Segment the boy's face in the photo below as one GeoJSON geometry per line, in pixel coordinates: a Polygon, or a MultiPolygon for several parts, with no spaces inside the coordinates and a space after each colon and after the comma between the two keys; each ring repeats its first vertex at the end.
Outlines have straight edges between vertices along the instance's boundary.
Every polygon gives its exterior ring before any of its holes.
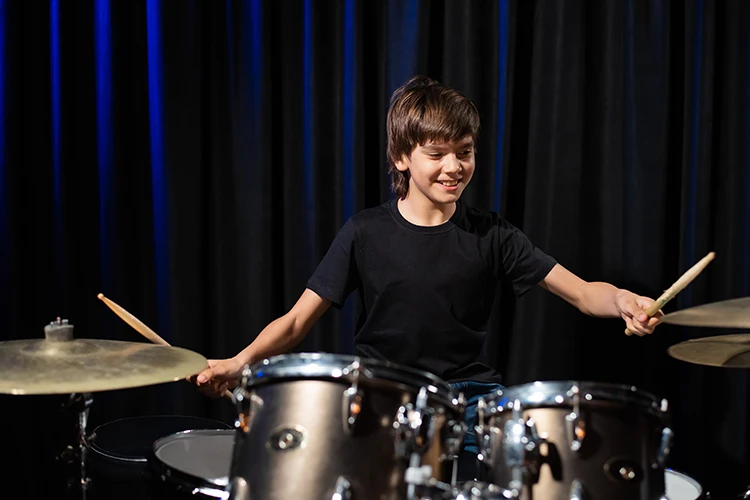
{"type": "Polygon", "coordinates": [[[395,163],[396,168],[401,171],[410,171],[409,186],[407,198],[423,198],[435,205],[454,203],[458,200],[471,179],[475,169],[475,156],[473,139],[469,137],[457,141],[445,142],[429,142],[421,146],[417,146],[409,157],[404,156],[401,161],[395,163]]]}

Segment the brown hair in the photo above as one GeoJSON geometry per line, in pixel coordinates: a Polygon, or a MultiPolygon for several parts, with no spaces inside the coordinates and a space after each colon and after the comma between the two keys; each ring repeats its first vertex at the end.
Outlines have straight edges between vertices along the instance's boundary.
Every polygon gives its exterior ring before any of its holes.
{"type": "Polygon", "coordinates": [[[415,148],[430,141],[448,142],[458,140],[470,136],[476,145],[480,124],[479,114],[473,103],[457,91],[425,76],[415,76],[393,92],[387,116],[387,153],[392,183],[392,189],[399,198],[404,198],[408,192],[409,172],[399,171],[394,164],[405,156],[409,157],[415,148]]]}

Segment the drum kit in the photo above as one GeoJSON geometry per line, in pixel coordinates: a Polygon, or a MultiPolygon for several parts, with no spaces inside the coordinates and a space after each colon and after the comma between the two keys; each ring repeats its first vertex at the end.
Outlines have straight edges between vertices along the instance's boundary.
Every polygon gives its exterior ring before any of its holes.
{"type": "MultiPolygon", "coordinates": [[[[44,328],[45,338],[0,342],[0,394],[70,394],[78,403],[77,441],[73,447],[77,488],[82,498],[184,498],[244,500],[314,499],[455,500],[502,499],[643,499],[696,500],[710,496],[695,479],[667,467],[673,436],[668,402],[633,386],[581,381],[541,381],[505,388],[479,400],[477,407],[478,477],[464,483],[457,481],[457,459],[467,428],[464,420],[465,398],[433,374],[381,361],[337,354],[305,353],[274,356],[246,368],[232,395],[236,418],[233,426],[208,419],[164,416],[128,418],[106,423],[89,432],[86,427],[94,393],[183,380],[203,370],[208,361],[198,353],[169,345],[74,338],[72,324],[58,318],[44,328]]],[[[667,350],[676,359],[709,366],[750,367],[750,335],[723,335],[678,343],[667,350]]],[[[750,328],[750,297],[683,310],[663,316],[661,322],[694,326],[750,328]]]]}

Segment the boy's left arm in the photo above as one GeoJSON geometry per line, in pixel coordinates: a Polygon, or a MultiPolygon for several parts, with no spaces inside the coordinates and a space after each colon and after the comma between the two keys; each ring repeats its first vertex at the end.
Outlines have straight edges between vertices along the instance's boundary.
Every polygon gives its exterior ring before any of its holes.
{"type": "Polygon", "coordinates": [[[652,333],[663,314],[661,310],[650,319],[646,314],[645,310],[652,305],[654,300],[650,298],[637,295],[629,291],[604,282],[588,282],[583,280],[557,263],[539,285],[570,303],[589,316],[602,317],[621,317],[625,322],[628,329],[640,336],[652,333]]]}

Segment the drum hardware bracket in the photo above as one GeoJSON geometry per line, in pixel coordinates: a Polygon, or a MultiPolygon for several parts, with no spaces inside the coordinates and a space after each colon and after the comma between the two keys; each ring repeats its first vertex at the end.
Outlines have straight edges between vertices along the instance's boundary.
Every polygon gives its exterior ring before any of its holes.
{"type": "Polygon", "coordinates": [[[492,436],[500,434],[500,429],[495,426],[490,424],[489,420],[485,420],[486,414],[492,415],[498,412],[496,407],[489,407],[485,399],[480,397],[477,403],[477,425],[474,430],[477,437],[479,451],[478,460],[491,467],[493,463],[492,442],[492,436]]]}
{"type": "Polygon", "coordinates": [[[577,479],[572,480],[571,488],[569,498],[571,500],[585,500],[584,493],[584,489],[582,483],[577,479]]]}
{"type": "Polygon", "coordinates": [[[415,452],[410,457],[409,467],[405,470],[404,481],[407,486],[407,500],[416,500],[416,486],[430,485],[435,481],[432,477],[432,467],[429,465],[420,465],[421,460],[419,454],[415,452]]]}
{"type": "Polygon", "coordinates": [[[373,378],[372,372],[362,365],[359,358],[355,357],[354,361],[349,365],[341,370],[341,375],[346,376],[350,375],[353,380],[358,380],[360,374],[365,376],[367,378],[373,378]]]}
{"type": "Polygon", "coordinates": [[[575,452],[579,452],[581,448],[586,435],[586,421],[581,417],[580,402],[580,391],[577,385],[573,385],[570,390],[573,400],[573,411],[565,417],[569,442],[571,451],[575,452]]]}
{"type": "Polygon", "coordinates": [[[449,485],[440,482],[433,478],[432,473],[432,467],[429,465],[418,465],[419,461],[419,456],[415,453],[412,457],[411,463],[416,465],[412,465],[405,470],[404,481],[408,485],[407,500],[420,500],[424,497],[416,494],[417,486],[425,486],[436,487],[444,491],[449,490],[449,485]]]}
{"type": "Polygon", "coordinates": [[[639,482],[645,477],[641,467],[631,459],[627,457],[613,457],[604,464],[604,472],[606,476],[615,481],[630,482],[639,482]]]}
{"type": "Polygon", "coordinates": [[[444,458],[449,458],[454,459],[460,450],[460,448],[467,430],[467,424],[463,421],[449,420],[446,425],[446,453],[444,458]]]}
{"type": "Polygon", "coordinates": [[[457,398],[453,398],[452,403],[460,409],[460,420],[448,420],[445,426],[448,428],[445,430],[446,438],[446,453],[444,459],[456,460],[456,457],[460,449],[468,427],[464,419],[465,408],[466,400],[463,392],[460,392],[457,398]]]}
{"type": "Polygon", "coordinates": [[[351,374],[352,381],[352,385],[343,392],[342,405],[344,427],[344,431],[348,434],[352,434],[354,430],[354,426],[359,415],[361,413],[364,394],[362,390],[358,388],[359,378],[361,371],[360,362],[356,360],[341,372],[351,374]]]}
{"type": "Polygon", "coordinates": [[[252,419],[259,409],[263,407],[264,401],[252,391],[248,391],[244,388],[248,386],[248,381],[252,375],[252,371],[247,364],[242,373],[242,384],[238,385],[233,394],[235,403],[239,408],[237,420],[235,422],[235,427],[245,433],[249,432],[251,425],[252,419]]]}
{"type": "Polygon", "coordinates": [[[669,427],[665,427],[662,431],[662,436],[658,452],[657,458],[657,462],[660,467],[664,467],[667,459],[670,453],[673,440],[674,433],[669,427]]]}
{"type": "Polygon", "coordinates": [[[307,435],[307,430],[300,426],[295,426],[293,427],[282,427],[273,432],[269,438],[268,442],[268,446],[273,449],[279,451],[288,451],[305,447],[307,435]]]}
{"type": "Polygon", "coordinates": [[[351,482],[344,476],[339,476],[337,479],[334,490],[331,500],[351,500],[352,496],[351,489],[351,482]]]}
{"type": "Polygon", "coordinates": [[[227,489],[228,493],[228,500],[251,500],[250,492],[250,488],[248,483],[243,477],[239,476],[235,476],[230,483],[227,489]]]}
{"type": "Polygon", "coordinates": [[[235,427],[245,433],[249,432],[252,422],[252,420],[257,411],[263,407],[264,403],[262,398],[251,392],[249,393],[243,389],[238,389],[234,394],[235,400],[240,407],[237,420],[235,422],[235,427]]]}
{"type": "Polygon", "coordinates": [[[509,485],[512,490],[520,490],[524,483],[533,484],[538,480],[541,459],[540,448],[542,441],[538,434],[535,421],[531,418],[524,421],[520,400],[514,400],[512,407],[512,418],[505,423],[503,438],[504,457],[507,464],[512,470],[512,477],[509,485]]]}
{"type": "Polygon", "coordinates": [[[420,466],[412,466],[407,468],[405,472],[405,482],[408,484],[421,485],[428,484],[432,476],[432,467],[429,465],[422,465],[420,466]]]}
{"type": "Polygon", "coordinates": [[[394,420],[393,427],[396,431],[395,447],[397,455],[404,457],[410,457],[415,453],[423,453],[428,449],[433,437],[435,421],[432,414],[432,409],[427,408],[427,391],[426,387],[420,387],[415,406],[410,403],[400,406],[394,420]]]}

